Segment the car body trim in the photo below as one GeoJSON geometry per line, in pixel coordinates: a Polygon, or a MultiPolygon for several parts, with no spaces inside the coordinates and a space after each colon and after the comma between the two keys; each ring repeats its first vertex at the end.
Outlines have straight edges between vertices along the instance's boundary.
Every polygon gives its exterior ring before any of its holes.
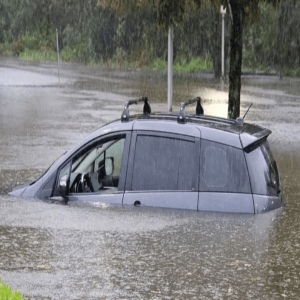
{"type": "Polygon", "coordinates": [[[199,192],[198,210],[201,211],[227,212],[230,213],[249,213],[253,214],[254,212],[253,201],[252,194],[227,193],[219,192],[220,193],[212,192],[199,192]]]}
{"type": "Polygon", "coordinates": [[[123,192],[116,191],[118,192],[102,194],[101,192],[97,193],[86,193],[74,194],[70,194],[67,198],[68,201],[79,201],[86,202],[84,201],[91,202],[95,202],[111,204],[122,204],[123,194],[123,192]]]}
{"type": "Polygon", "coordinates": [[[157,121],[149,120],[136,120],[133,126],[133,130],[139,130],[144,131],[144,130],[156,132],[165,132],[178,134],[200,138],[199,130],[194,125],[188,124],[180,124],[176,123],[173,121],[167,121],[155,120],[157,121]]]}
{"type": "Polygon", "coordinates": [[[243,148],[244,149],[261,140],[263,140],[267,138],[272,132],[269,130],[265,128],[260,131],[254,134],[253,135],[245,132],[240,133],[240,137],[243,148]]]}
{"type": "Polygon", "coordinates": [[[268,196],[253,194],[254,203],[255,209],[255,213],[264,213],[281,207],[282,205],[282,199],[281,195],[277,196],[268,196]]]}
{"type": "Polygon", "coordinates": [[[170,191],[160,191],[138,192],[133,192],[129,191],[124,193],[123,205],[134,205],[135,202],[138,201],[140,202],[141,206],[148,206],[169,208],[186,209],[193,210],[197,210],[198,192],[170,191]]]}
{"type": "Polygon", "coordinates": [[[14,191],[9,192],[9,195],[16,197],[21,197],[25,190],[27,189],[28,185],[25,185],[27,186],[17,187],[14,189],[12,190],[14,191]]]}
{"type": "Polygon", "coordinates": [[[21,196],[24,197],[34,197],[35,195],[44,184],[44,182],[48,181],[48,180],[52,175],[55,172],[54,169],[50,176],[45,176],[46,174],[41,178],[33,184],[28,186],[23,192],[21,196]]]}

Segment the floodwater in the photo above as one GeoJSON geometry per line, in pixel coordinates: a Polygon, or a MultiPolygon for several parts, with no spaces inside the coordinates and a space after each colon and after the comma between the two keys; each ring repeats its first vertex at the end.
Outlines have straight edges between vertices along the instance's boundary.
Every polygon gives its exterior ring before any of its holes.
{"type": "MultiPolygon", "coordinates": [[[[17,199],[6,194],[15,185],[34,180],[61,154],[70,148],[89,133],[107,122],[120,117],[125,100],[147,94],[152,101],[152,111],[166,111],[166,74],[138,71],[102,70],[97,67],[62,64],[59,83],[55,64],[21,62],[17,59],[0,58],[0,276],[5,283],[18,290],[29,299],[249,299],[300,299],[300,140],[299,133],[300,93],[300,81],[296,79],[285,79],[280,81],[275,77],[243,76],[242,101],[242,115],[252,102],[252,107],[247,116],[247,121],[264,125],[274,131],[269,139],[278,164],[285,195],[285,206],[281,209],[261,215],[243,215],[199,212],[139,207],[125,208],[85,203],[64,205],[29,199],[17,199]]],[[[176,77],[174,81],[175,110],[179,109],[179,103],[195,96],[202,96],[205,114],[226,116],[226,106],[228,85],[216,82],[209,75],[176,77]]],[[[130,109],[134,113],[142,108],[137,106],[130,109]]]]}

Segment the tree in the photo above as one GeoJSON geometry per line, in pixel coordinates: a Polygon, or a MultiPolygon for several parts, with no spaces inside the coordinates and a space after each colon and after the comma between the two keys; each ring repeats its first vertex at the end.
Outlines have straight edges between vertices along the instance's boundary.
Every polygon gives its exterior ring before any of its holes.
{"type": "Polygon", "coordinates": [[[295,69],[297,75],[299,76],[300,50],[300,41],[299,28],[300,22],[299,18],[300,10],[300,4],[299,0],[285,0],[279,5],[277,10],[278,22],[277,52],[276,63],[279,68],[280,77],[282,77],[283,68],[291,68],[295,69]]]}
{"type": "Polygon", "coordinates": [[[246,27],[243,34],[243,66],[254,70],[261,67],[270,68],[278,67],[278,63],[277,59],[280,52],[277,47],[278,43],[277,39],[273,37],[278,37],[278,27],[279,17],[275,8],[271,5],[264,2],[260,2],[259,5],[259,17],[258,21],[246,27]]]}
{"type": "MultiPolygon", "coordinates": [[[[229,82],[228,111],[228,118],[235,119],[240,116],[240,102],[241,80],[242,55],[243,41],[243,32],[245,24],[254,22],[258,17],[258,8],[259,2],[263,2],[262,1],[270,3],[276,6],[280,0],[228,0],[222,5],[225,5],[230,13],[231,17],[232,24],[231,28],[230,47],[230,59],[229,82]]],[[[215,1],[215,5],[217,3],[219,8],[222,1],[215,1]]]]}

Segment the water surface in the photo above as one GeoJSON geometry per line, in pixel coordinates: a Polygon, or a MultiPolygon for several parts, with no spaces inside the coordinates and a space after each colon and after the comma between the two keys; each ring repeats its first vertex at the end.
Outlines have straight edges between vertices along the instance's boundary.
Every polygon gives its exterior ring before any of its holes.
{"type": "MultiPolygon", "coordinates": [[[[123,208],[100,204],[78,203],[63,205],[53,202],[9,197],[7,193],[14,185],[34,180],[59,156],[92,131],[110,121],[120,117],[125,101],[147,93],[151,100],[153,111],[166,111],[166,74],[118,70],[102,70],[96,67],[63,64],[58,82],[56,64],[37,63],[32,64],[12,59],[0,58],[0,275],[5,283],[20,290],[29,299],[293,299],[300,298],[299,287],[300,282],[299,183],[300,179],[299,98],[300,81],[295,79],[279,80],[275,77],[243,77],[242,99],[241,108],[243,114],[252,102],[252,107],[247,117],[248,121],[264,125],[274,131],[269,139],[278,164],[285,195],[285,208],[261,215],[242,215],[147,208],[123,208]]],[[[175,111],[179,109],[179,103],[195,96],[202,96],[205,114],[226,116],[228,86],[214,81],[210,75],[195,75],[190,77],[184,76],[174,79],[175,111]]],[[[141,107],[133,106],[131,112],[139,112],[141,107]]]]}

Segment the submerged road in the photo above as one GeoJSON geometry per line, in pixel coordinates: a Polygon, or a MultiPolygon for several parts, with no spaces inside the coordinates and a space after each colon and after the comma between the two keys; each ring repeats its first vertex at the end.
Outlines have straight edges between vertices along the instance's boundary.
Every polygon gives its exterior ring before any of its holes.
{"type": "MultiPolygon", "coordinates": [[[[147,93],[151,99],[153,111],[166,111],[166,76],[156,73],[129,71],[107,70],[79,65],[62,64],[60,83],[58,82],[56,64],[28,63],[0,57],[0,276],[5,283],[18,290],[29,299],[231,299],[300,299],[300,217],[300,150],[299,124],[300,102],[300,81],[296,79],[285,79],[281,81],[274,77],[244,77],[242,92],[242,115],[253,101],[246,120],[264,125],[274,131],[269,139],[278,164],[285,195],[285,208],[262,215],[240,215],[139,207],[123,208],[100,204],[74,203],[66,205],[29,199],[19,199],[8,196],[7,192],[15,185],[36,179],[55,159],[92,131],[109,121],[119,118],[125,101],[147,93]]],[[[175,112],[179,107],[179,102],[195,96],[203,97],[205,114],[226,116],[227,87],[215,82],[208,76],[174,78],[175,112]]],[[[132,113],[140,111],[138,106],[131,109],[132,113]]]]}

